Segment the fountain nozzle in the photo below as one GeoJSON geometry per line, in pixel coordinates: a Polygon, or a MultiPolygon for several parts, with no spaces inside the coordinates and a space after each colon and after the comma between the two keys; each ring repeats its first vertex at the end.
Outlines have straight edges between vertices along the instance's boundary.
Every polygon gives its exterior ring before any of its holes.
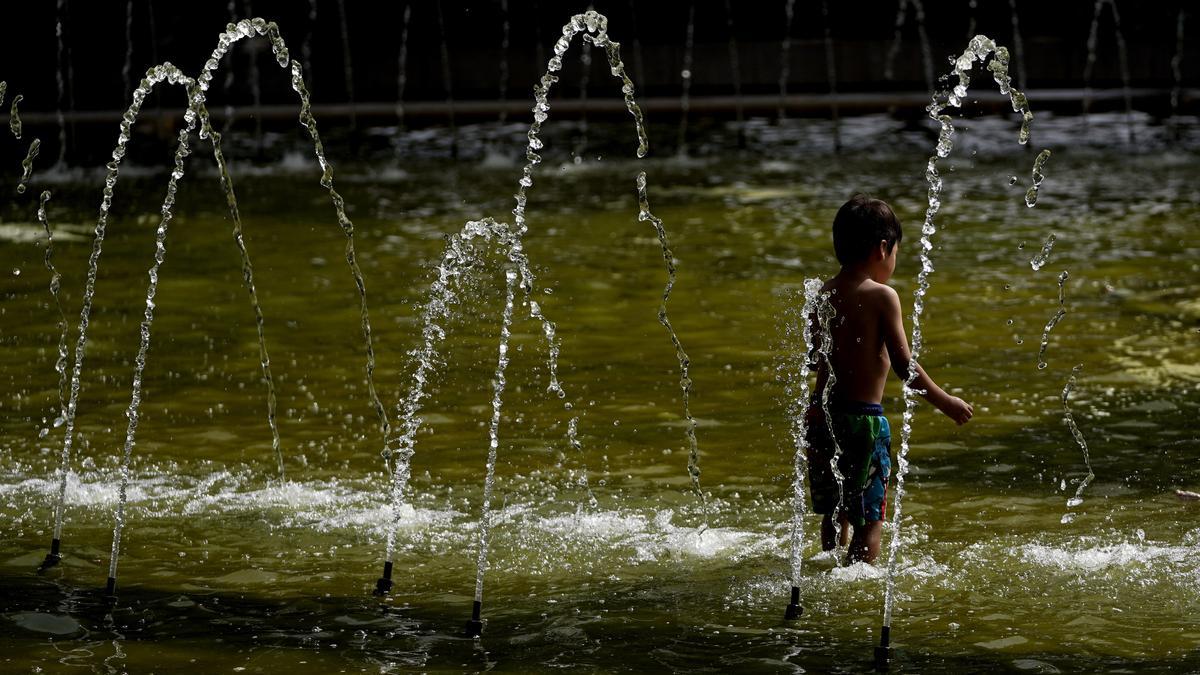
{"type": "Polygon", "coordinates": [[[60,552],[60,540],[56,538],[52,540],[51,550],[39,566],[37,571],[40,575],[60,563],[62,559],[60,552]]]}
{"type": "Polygon", "coordinates": [[[481,601],[476,600],[473,604],[472,614],[472,618],[465,623],[465,633],[466,637],[474,638],[481,637],[482,633],[483,625],[481,618],[481,601]]]}
{"type": "Polygon", "coordinates": [[[803,608],[799,603],[800,589],[796,586],[792,586],[791,591],[791,600],[785,611],[785,620],[790,621],[798,619],[803,614],[803,608]]]}
{"type": "Polygon", "coordinates": [[[383,576],[377,580],[375,589],[372,594],[379,597],[389,594],[393,584],[391,577],[393,565],[392,561],[386,561],[384,567],[383,576]]]}
{"type": "Polygon", "coordinates": [[[880,645],[874,648],[874,667],[877,672],[885,672],[889,670],[890,666],[890,662],[893,655],[893,650],[890,646],[890,626],[883,626],[881,630],[881,638],[880,645]]]}

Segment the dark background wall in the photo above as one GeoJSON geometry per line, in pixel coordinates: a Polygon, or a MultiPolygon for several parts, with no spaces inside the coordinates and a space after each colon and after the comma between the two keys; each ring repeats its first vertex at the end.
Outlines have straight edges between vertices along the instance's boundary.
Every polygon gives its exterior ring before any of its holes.
{"type": "MultiPolygon", "coordinates": [[[[437,0],[345,1],[354,98],[358,101],[395,101],[402,16],[406,5],[411,5],[406,100],[445,100],[437,0]]],[[[884,79],[884,63],[895,32],[896,1],[858,2],[830,0],[830,27],[834,44],[840,92],[926,89],[914,15],[909,12],[892,82],[884,79]]],[[[122,70],[126,59],[126,0],[68,0],[64,30],[70,57],[75,110],[113,110],[127,106],[122,70]]],[[[623,52],[642,95],[678,95],[690,0],[595,0],[595,8],[610,17],[610,36],[623,43],[623,52]]],[[[1081,87],[1094,5],[1090,0],[1043,2],[1016,0],[1029,83],[1017,83],[1026,88],[1081,87]]],[[[132,70],[135,81],[152,62],[168,60],[192,73],[198,72],[230,15],[224,0],[196,2],[134,0],[132,70]]],[[[9,83],[9,95],[25,94],[22,110],[47,111],[56,108],[56,1],[4,2],[4,35],[0,42],[0,78],[9,83]]],[[[505,17],[500,0],[443,0],[442,7],[455,99],[497,99],[500,95],[500,45],[505,17]]],[[[239,18],[252,13],[277,22],[295,57],[303,44],[310,39],[314,100],[329,103],[349,100],[338,1],[316,0],[317,23],[310,22],[310,0],[234,0],[239,18]]],[[[511,100],[525,100],[564,21],[590,4],[584,0],[509,0],[509,75],[505,96],[511,100]]],[[[1176,26],[1182,0],[1118,1],[1134,86],[1172,87],[1171,59],[1176,54],[1176,26]]],[[[781,42],[788,31],[784,15],[785,0],[731,1],[743,92],[767,94],[778,92],[781,42]]],[[[926,0],[926,27],[938,75],[946,71],[945,57],[964,48],[972,16],[977,30],[1013,47],[1013,23],[1009,0],[940,1],[926,0]]],[[[725,0],[696,0],[692,95],[730,95],[733,79],[729,61],[730,28],[725,0]]],[[[828,90],[820,0],[795,0],[788,91],[821,93],[828,90]]],[[[249,104],[249,62],[258,59],[263,103],[292,101],[286,80],[261,41],[242,41],[233,55],[233,102],[249,104]]],[[[1100,87],[1120,84],[1116,43],[1110,11],[1105,10],[1100,24],[1095,81],[1100,87]]],[[[1197,81],[1200,17],[1189,17],[1183,67],[1185,84],[1197,81]]],[[[576,95],[580,76],[577,57],[568,59],[559,95],[576,95]]],[[[591,79],[596,95],[615,93],[601,58],[596,58],[591,79]]],[[[218,106],[224,101],[220,74],[209,100],[218,106]]]]}

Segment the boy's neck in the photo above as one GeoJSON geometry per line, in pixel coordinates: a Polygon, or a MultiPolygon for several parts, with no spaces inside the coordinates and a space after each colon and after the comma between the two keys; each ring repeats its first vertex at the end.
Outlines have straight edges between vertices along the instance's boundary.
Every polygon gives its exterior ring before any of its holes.
{"type": "Polygon", "coordinates": [[[873,279],[869,263],[859,263],[851,265],[843,265],[835,277],[843,280],[857,283],[867,279],[873,279]]]}

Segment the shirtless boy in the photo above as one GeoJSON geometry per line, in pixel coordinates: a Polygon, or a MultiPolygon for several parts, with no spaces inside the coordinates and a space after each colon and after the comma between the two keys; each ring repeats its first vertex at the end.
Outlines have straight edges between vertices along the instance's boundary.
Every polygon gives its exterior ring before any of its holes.
{"type": "MultiPolygon", "coordinates": [[[[839,209],[833,224],[834,249],[842,269],[822,287],[836,312],[830,323],[831,339],[830,359],[835,380],[830,396],[830,423],[826,422],[820,401],[829,373],[822,358],[818,364],[815,394],[808,409],[810,483],[814,510],[824,516],[821,529],[823,551],[835,548],[834,512],[839,519],[842,545],[846,545],[851,525],[854,537],[849,538],[849,561],[874,562],[879,552],[883,520],[886,515],[886,488],[890,475],[890,429],[881,404],[889,366],[903,382],[908,376],[911,358],[897,292],[886,284],[894,273],[902,232],[898,219],[887,203],[858,193],[839,209]],[[841,450],[838,468],[844,477],[840,504],[837,484],[830,463],[835,451],[830,426],[841,450]]],[[[918,365],[912,388],[923,393],[924,398],[960,426],[973,416],[973,406],[943,391],[918,365]]]]}

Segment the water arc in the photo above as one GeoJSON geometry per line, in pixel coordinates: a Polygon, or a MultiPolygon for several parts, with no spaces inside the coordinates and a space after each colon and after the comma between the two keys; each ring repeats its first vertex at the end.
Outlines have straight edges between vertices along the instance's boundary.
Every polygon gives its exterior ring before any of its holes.
{"type": "MultiPolygon", "coordinates": [[[[66,485],[82,369],[98,265],[120,164],[125,155],[132,128],[145,98],[156,85],[164,81],[188,87],[189,104],[185,113],[186,133],[190,134],[200,123],[200,137],[211,141],[234,228],[234,236],[243,264],[243,281],[251,297],[260,344],[260,358],[268,388],[268,419],[272,429],[273,445],[282,478],[283,462],[275,419],[274,389],[265,342],[264,322],[254,289],[252,269],[241,233],[241,221],[233,188],[220,147],[220,135],[213,130],[205,103],[205,95],[220,61],[235,41],[260,35],[269,39],[277,64],[290,71],[292,87],[300,99],[300,123],[313,141],[314,151],[322,170],[321,184],[329,193],[341,228],[347,238],[346,256],[360,299],[360,316],[367,354],[366,374],[369,391],[385,440],[390,430],[390,424],[374,386],[375,359],[363,279],[357,263],[353,239],[353,224],[346,214],[344,201],[333,187],[333,167],[326,159],[313,116],[300,64],[291,59],[275,23],[256,18],[228,25],[198,78],[193,80],[168,63],[151,68],[133,96],[133,102],[123,117],[117,145],[109,163],[88,271],[66,415],[66,433],[60,459],[58,499],[55,510],[55,526],[51,552],[43,563],[42,570],[61,560],[60,552],[63,512],[65,507],[66,485]]],[[[172,172],[171,187],[183,176],[182,157],[177,156],[176,169],[172,172]]],[[[136,426],[135,415],[130,415],[131,426],[127,443],[132,444],[136,426]]],[[[181,131],[179,152],[187,154],[186,135],[181,131]]],[[[114,532],[114,552],[118,550],[119,532],[114,532]]],[[[146,320],[152,323],[152,307],[148,306],[146,320]]],[[[174,199],[172,188],[167,199],[174,199]]],[[[128,471],[123,462],[122,474],[128,471]]]]}
{"type": "MultiPolygon", "coordinates": [[[[985,62],[1001,93],[1008,96],[1013,110],[1022,116],[1017,142],[1022,145],[1028,144],[1033,116],[1025,94],[1013,87],[1008,71],[1009,51],[984,35],[975,35],[961,55],[952,60],[953,68],[951,75],[958,78],[952,89],[934,92],[926,112],[940,127],[937,143],[926,164],[927,202],[919,248],[921,264],[914,293],[914,304],[912,316],[911,358],[902,390],[905,405],[901,430],[901,446],[897,456],[896,487],[891,519],[892,530],[888,548],[886,583],[880,644],[875,653],[877,665],[884,666],[890,658],[892,612],[895,601],[895,578],[900,540],[902,503],[917,392],[911,387],[917,376],[917,366],[923,346],[921,319],[925,299],[930,287],[929,275],[935,270],[929,253],[934,249],[930,239],[937,231],[935,219],[940,208],[943,180],[938,171],[938,161],[948,156],[953,148],[954,127],[952,118],[942,112],[948,107],[961,108],[971,82],[969,71],[985,62]]],[[[1035,162],[1035,183],[1039,183],[1040,168],[1048,154],[1043,151],[1035,162]]]]}

